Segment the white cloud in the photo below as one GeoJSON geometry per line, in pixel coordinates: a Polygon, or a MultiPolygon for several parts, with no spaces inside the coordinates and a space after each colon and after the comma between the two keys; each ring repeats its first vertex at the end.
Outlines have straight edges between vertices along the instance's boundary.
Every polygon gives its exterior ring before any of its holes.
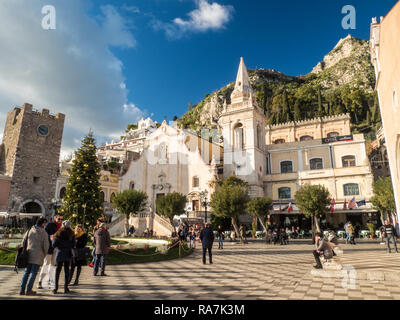
{"type": "Polygon", "coordinates": [[[137,14],[142,12],[140,10],[138,7],[134,6],[128,6],[125,4],[123,4],[122,9],[124,9],[126,11],[137,14]]]}
{"type": "Polygon", "coordinates": [[[97,17],[91,17],[87,14],[94,2],[75,0],[62,1],[56,0],[0,0],[0,131],[3,132],[7,112],[15,106],[20,106],[26,102],[31,103],[35,109],[47,108],[53,113],[64,113],[66,117],[63,139],[62,154],[66,154],[80,145],[81,138],[92,128],[99,142],[103,142],[109,135],[124,131],[126,124],[137,121],[143,112],[138,107],[127,114],[121,107],[129,103],[127,98],[128,90],[125,85],[126,80],[123,74],[123,63],[111,52],[110,47],[133,48],[136,44],[135,36],[131,33],[129,21],[124,20],[115,7],[108,5],[100,7],[101,14],[97,17]],[[41,24],[44,16],[41,12],[42,6],[51,4],[56,8],[56,30],[43,30],[41,24]]]}
{"type": "Polygon", "coordinates": [[[215,2],[209,4],[208,0],[196,0],[196,9],[188,13],[188,19],[186,20],[178,17],[174,19],[172,23],[166,23],[156,20],[153,21],[153,27],[157,30],[164,30],[167,37],[171,39],[178,39],[185,35],[185,34],[199,32],[214,31],[226,28],[227,23],[232,19],[234,9],[233,6],[227,5],[221,5],[215,2]]]}

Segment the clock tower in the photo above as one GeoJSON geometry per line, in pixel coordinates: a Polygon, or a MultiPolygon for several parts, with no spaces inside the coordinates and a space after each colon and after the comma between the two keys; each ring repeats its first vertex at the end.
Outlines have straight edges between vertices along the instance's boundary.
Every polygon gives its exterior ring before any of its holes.
{"type": "Polygon", "coordinates": [[[0,173],[11,178],[7,212],[12,213],[35,213],[49,216],[52,211],[52,199],[54,198],[59,164],[59,159],[65,118],[64,114],[53,115],[46,109],[39,111],[34,110],[30,104],[25,103],[21,108],[17,107],[8,113],[0,153],[0,173]]]}
{"type": "Polygon", "coordinates": [[[224,141],[224,179],[234,175],[249,183],[250,197],[264,197],[263,178],[266,172],[265,131],[265,125],[266,119],[263,110],[258,106],[255,93],[251,87],[250,80],[243,58],[241,58],[234,90],[231,95],[231,103],[223,110],[219,123],[222,128],[224,141]]]}

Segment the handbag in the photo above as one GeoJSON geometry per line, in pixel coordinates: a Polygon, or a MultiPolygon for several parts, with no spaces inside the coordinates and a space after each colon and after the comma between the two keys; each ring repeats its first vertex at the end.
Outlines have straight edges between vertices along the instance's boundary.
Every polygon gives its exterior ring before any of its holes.
{"type": "Polygon", "coordinates": [[[91,252],[89,248],[87,247],[83,247],[85,248],[80,248],[76,249],[77,251],[77,257],[76,255],[77,260],[86,260],[90,258],[91,254],[91,252]]]}
{"type": "Polygon", "coordinates": [[[23,243],[22,247],[18,248],[15,260],[15,266],[14,270],[18,273],[18,268],[26,268],[28,264],[28,258],[27,245],[30,229],[29,229],[27,234],[23,241],[23,243]]]}

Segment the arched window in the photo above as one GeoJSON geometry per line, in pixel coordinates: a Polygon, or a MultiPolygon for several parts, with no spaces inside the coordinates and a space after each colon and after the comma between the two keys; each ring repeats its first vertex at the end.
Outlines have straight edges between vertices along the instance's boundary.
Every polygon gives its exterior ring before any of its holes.
{"type": "Polygon", "coordinates": [[[350,184],[346,184],[343,186],[344,190],[344,195],[347,196],[359,195],[360,194],[359,189],[359,185],[354,183],[348,183],[350,184]]]}
{"type": "Polygon", "coordinates": [[[102,203],[105,201],[105,195],[103,191],[101,191],[100,194],[100,199],[102,203]]]}
{"type": "Polygon", "coordinates": [[[239,123],[235,126],[234,131],[234,149],[237,150],[243,150],[244,148],[244,134],[243,125],[240,123],[239,123]]]}
{"type": "Polygon", "coordinates": [[[129,190],[134,190],[135,185],[134,182],[130,182],[129,186],[129,190]]]}
{"type": "Polygon", "coordinates": [[[199,178],[198,176],[194,176],[192,182],[193,189],[194,188],[198,188],[199,186],[199,178]]]}
{"type": "Polygon", "coordinates": [[[110,202],[112,203],[115,196],[115,193],[113,192],[110,197],[110,202]]]}
{"type": "Polygon", "coordinates": [[[278,139],[274,141],[274,144],[281,144],[285,143],[285,140],[283,139],[278,139]]]}
{"type": "Polygon", "coordinates": [[[279,199],[291,199],[291,189],[288,187],[282,187],[278,189],[278,195],[279,199]]]}
{"type": "Polygon", "coordinates": [[[342,159],[342,167],[352,167],[356,166],[356,160],[355,156],[351,155],[347,156],[343,156],[342,159]]]}
{"type": "Polygon", "coordinates": [[[281,173],[289,173],[293,172],[293,165],[292,161],[282,161],[280,164],[281,169],[281,173]]]}
{"type": "Polygon", "coordinates": [[[323,159],[321,158],[312,158],[314,159],[310,159],[310,170],[316,170],[323,169],[323,159]]]}
{"type": "Polygon", "coordinates": [[[313,137],[308,135],[304,135],[306,136],[301,136],[300,139],[300,141],[308,141],[313,140],[313,137]]]}
{"type": "Polygon", "coordinates": [[[63,199],[65,195],[66,189],[64,186],[63,189],[62,187],[59,194],[59,198],[62,199],[63,199]]]}
{"type": "Polygon", "coordinates": [[[335,137],[339,136],[339,133],[337,132],[329,132],[327,135],[328,138],[335,137]]]}

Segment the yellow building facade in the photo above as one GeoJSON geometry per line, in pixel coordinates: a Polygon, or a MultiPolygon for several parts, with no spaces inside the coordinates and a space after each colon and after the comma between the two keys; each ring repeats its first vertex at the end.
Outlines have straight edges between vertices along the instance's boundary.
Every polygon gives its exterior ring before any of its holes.
{"type": "MultiPolygon", "coordinates": [[[[377,220],[376,212],[371,203],[373,177],[366,151],[364,136],[360,134],[352,135],[350,129],[350,115],[346,114],[337,116],[313,119],[295,123],[294,122],[266,127],[267,173],[264,179],[264,185],[265,195],[271,197],[275,203],[273,213],[290,216],[291,224],[299,224],[295,215],[300,213],[295,204],[295,194],[304,184],[323,185],[329,190],[331,197],[335,199],[334,214],[327,212],[325,223],[327,227],[338,228],[350,219],[364,227],[368,220],[377,220]],[[348,202],[353,199],[360,204],[349,210],[348,202]],[[289,215],[286,209],[291,202],[294,209],[289,215]],[[343,208],[346,202],[346,209],[343,208]]],[[[282,222],[278,218],[274,218],[276,223],[282,222]]]]}
{"type": "Polygon", "coordinates": [[[389,162],[397,212],[397,225],[398,225],[400,209],[400,123],[399,119],[400,105],[400,40],[399,36],[400,32],[400,4],[399,1],[383,19],[382,16],[379,24],[376,18],[372,18],[370,43],[371,55],[371,60],[375,68],[376,80],[376,88],[378,95],[386,146],[389,162]]]}

